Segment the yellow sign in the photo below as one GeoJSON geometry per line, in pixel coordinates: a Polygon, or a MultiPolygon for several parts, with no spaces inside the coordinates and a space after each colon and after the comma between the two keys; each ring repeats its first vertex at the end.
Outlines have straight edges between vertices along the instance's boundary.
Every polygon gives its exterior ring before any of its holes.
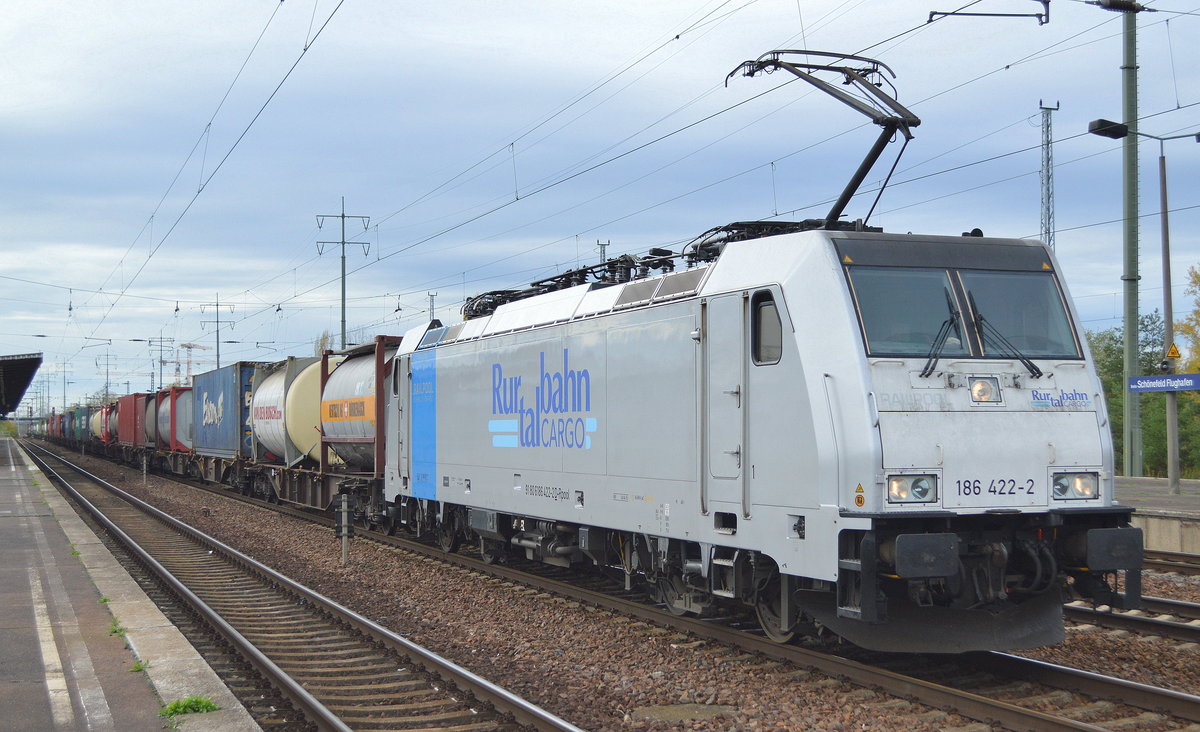
{"type": "Polygon", "coordinates": [[[853,260],[848,255],[844,255],[842,262],[845,263],[853,263],[853,260]]]}
{"type": "Polygon", "coordinates": [[[855,503],[857,507],[863,507],[865,503],[865,497],[862,495],[855,495],[855,503]]]}
{"type": "Polygon", "coordinates": [[[322,421],[329,422],[374,421],[375,415],[375,396],[363,396],[344,399],[322,401],[322,421]]]}
{"type": "Polygon", "coordinates": [[[1176,345],[1172,343],[1169,348],[1166,354],[1166,358],[1171,359],[1177,359],[1181,357],[1180,351],[1176,345]]]}
{"type": "Polygon", "coordinates": [[[1042,263],[1042,269],[1045,270],[1050,270],[1052,269],[1051,265],[1047,262],[1042,263]]]}
{"type": "Polygon", "coordinates": [[[860,494],[864,492],[864,490],[861,484],[858,484],[855,493],[860,493],[860,494]]]}

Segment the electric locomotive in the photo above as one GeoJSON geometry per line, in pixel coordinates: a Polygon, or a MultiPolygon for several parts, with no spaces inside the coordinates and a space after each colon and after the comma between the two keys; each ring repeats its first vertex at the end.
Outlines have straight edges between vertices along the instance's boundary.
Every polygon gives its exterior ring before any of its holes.
{"type": "Polygon", "coordinates": [[[435,322],[405,335],[394,358],[386,409],[386,499],[396,523],[438,533],[447,549],[475,540],[486,558],[501,558],[512,549],[553,564],[589,563],[650,586],[673,611],[704,614],[729,603],[753,606],[767,635],[784,642],[799,632],[832,632],[860,646],[889,650],[951,652],[1040,646],[1063,638],[1061,603],[1068,593],[1115,605],[1136,605],[1142,541],[1113,492],[1112,449],[1102,391],[1052,251],[1036,241],[892,234],[817,223],[741,223],[709,232],[678,255],[666,251],[585,268],[522,291],[488,293],[467,303],[467,321],[444,328],[435,322]],[[1117,593],[1113,578],[1125,571],[1124,591],[1117,593]]]}

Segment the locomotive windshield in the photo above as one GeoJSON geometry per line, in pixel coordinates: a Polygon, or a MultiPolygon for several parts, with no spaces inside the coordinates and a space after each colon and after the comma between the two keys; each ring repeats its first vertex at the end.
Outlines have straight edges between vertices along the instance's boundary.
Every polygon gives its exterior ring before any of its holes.
{"type": "Polygon", "coordinates": [[[868,354],[878,356],[926,357],[936,348],[940,356],[973,356],[997,359],[1021,356],[1032,358],[1077,358],[1081,355],[1056,278],[1049,272],[966,270],[902,267],[854,266],[847,268],[868,354]]]}
{"type": "Polygon", "coordinates": [[[947,270],[877,267],[857,267],[851,269],[851,276],[869,353],[877,355],[902,355],[923,356],[929,352],[946,320],[952,319],[952,327],[941,352],[946,356],[960,356],[969,354],[963,335],[961,319],[952,318],[952,312],[959,310],[952,295],[952,284],[947,270]]]}

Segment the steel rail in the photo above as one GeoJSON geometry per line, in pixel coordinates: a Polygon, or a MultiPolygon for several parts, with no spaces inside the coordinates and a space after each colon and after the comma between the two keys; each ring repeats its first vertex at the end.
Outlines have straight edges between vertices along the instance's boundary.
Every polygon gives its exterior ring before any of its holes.
{"type": "Polygon", "coordinates": [[[1091,624],[1107,628],[1131,631],[1143,634],[1151,634],[1187,642],[1200,642],[1200,627],[1183,622],[1113,611],[1102,611],[1095,608],[1065,605],[1063,609],[1065,618],[1074,622],[1091,624]]]}
{"type": "MultiPolygon", "coordinates": [[[[430,672],[501,711],[511,715],[520,723],[545,732],[585,732],[579,728],[452,662],[439,656],[272,569],[214,538],[182,522],[81,468],[55,456],[90,479],[98,482],[111,492],[172,528],[225,555],[239,566],[306,599],[351,626],[386,643],[430,672]]],[[[272,667],[272,663],[231,627],[213,613],[218,620],[272,667]]],[[[112,523],[105,518],[102,523],[108,528],[112,523]]],[[[193,598],[193,594],[180,584],[183,590],[193,598]]],[[[297,685],[300,690],[311,698],[307,691],[297,685]]],[[[332,729],[350,729],[343,725],[332,729]]],[[[321,705],[314,697],[311,702],[321,705]]],[[[195,602],[204,605],[198,597],[195,602]]],[[[296,683],[285,675],[289,682],[296,683]]],[[[177,580],[171,583],[175,588],[177,580]]]]}
{"type": "Polygon", "coordinates": [[[1200,603],[1196,603],[1157,597],[1143,596],[1143,610],[1158,614],[1166,614],[1181,618],[1191,619],[1200,619],[1200,603]]]}
{"type": "Polygon", "coordinates": [[[1085,694],[1112,699],[1137,707],[1169,714],[1192,721],[1200,721],[1200,696],[1179,692],[1063,666],[1000,652],[968,653],[986,668],[997,670],[1021,679],[1034,681],[1085,694]]]}
{"type": "Polygon", "coordinates": [[[1189,575],[1200,574],[1200,555],[1157,550],[1145,550],[1144,555],[1144,567],[1155,571],[1172,572],[1189,575]]]}

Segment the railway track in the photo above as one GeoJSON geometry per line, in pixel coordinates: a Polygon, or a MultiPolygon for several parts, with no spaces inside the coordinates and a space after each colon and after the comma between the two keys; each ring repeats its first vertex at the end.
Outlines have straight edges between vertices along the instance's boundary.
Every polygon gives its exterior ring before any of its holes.
{"type": "MultiPolygon", "coordinates": [[[[619,615],[662,627],[667,627],[706,642],[723,644],[774,660],[848,680],[853,683],[983,722],[1020,730],[1094,730],[1148,726],[1182,729],[1200,722],[1200,697],[1005,654],[967,654],[953,658],[863,653],[853,649],[834,652],[795,645],[780,645],[763,637],[750,618],[724,618],[722,622],[676,615],[647,603],[646,599],[613,583],[601,589],[592,581],[585,588],[572,576],[570,583],[556,577],[563,571],[532,563],[530,569],[487,562],[464,553],[447,554],[434,545],[359,529],[359,534],[370,540],[443,561],[520,585],[600,607],[619,615]]],[[[239,500],[330,526],[335,522],[328,515],[239,496],[221,488],[186,483],[224,497],[239,500]]]]}
{"type": "Polygon", "coordinates": [[[1200,555],[1164,551],[1146,550],[1144,554],[1144,568],[1159,572],[1172,572],[1187,575],[1195,575],[1200,574],[1200,555]]]}
{"type": "Polygon", "coordinates": [[[80,506],[133,553],[216,630],[303,715],[302,721],[321,729],[449,729],[467,731],[532,729],[579,731],[575,727],[496,686],[278,574],[271,569],[181,523],[58,456],[54,456],[84,480],[65,478],[40,456],[54,454],[41,450],[30,457],[80,506]]]}
{"type": "Polygon", "coordinates": [[[1133,611],[1103,610],[1079,604],[1064,605],[1064,617],[1071,622],[1113,629],[1124,630],[1144,635],[1153,635],[1183,642],[1200,643],[1200,608],[1200,604],[1155,597],[1143,597],[1143,609],[1133,611]]]}

